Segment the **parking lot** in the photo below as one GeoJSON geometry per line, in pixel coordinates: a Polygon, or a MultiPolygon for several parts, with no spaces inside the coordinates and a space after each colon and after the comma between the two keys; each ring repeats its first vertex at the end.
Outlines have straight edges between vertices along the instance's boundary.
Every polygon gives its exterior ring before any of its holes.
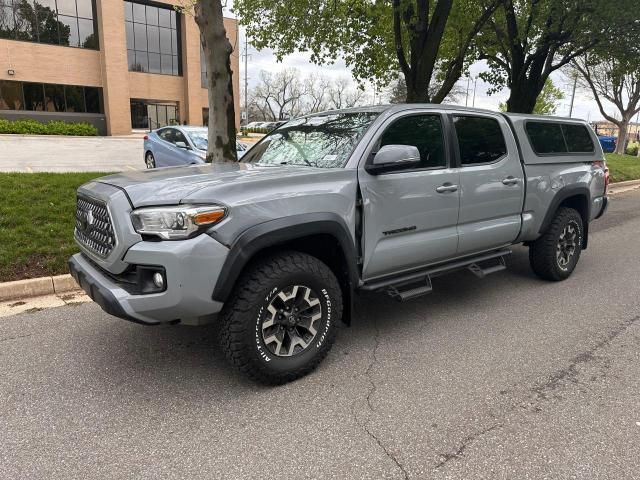
{"type": "Polygon", "coordinates": [[[330,355],[315,373],[297,382],[276,388],[257,386],[229,369],[214,346],[217,327],[142,327],[106,315],[94,304],[67,306],[0,318],[0,478],[276,478],[625,479],[637,478],[640,467],[640,276],[638,270],[640,222],[640,194],[636,191],[615,196],[608,215],[593,224],[590,244],[573,276],[561,284],[539,281],[529,270],[526,249],[517,246],[504,272],[480,280],[465,272],[436,279],[432,295],[401,304],[380,296],[359,297],[354,325],[343,329],[330,355]]]}
{"type": "Polygon", "coordinates": [[[110,172],[128,170],[137,170],[145,167],[142,153],[143,134],[126,137],[67,137],[64,142],[54,136],[34,136],[0,135],[0,172],[62,172],[87,171],[110,172]]]}

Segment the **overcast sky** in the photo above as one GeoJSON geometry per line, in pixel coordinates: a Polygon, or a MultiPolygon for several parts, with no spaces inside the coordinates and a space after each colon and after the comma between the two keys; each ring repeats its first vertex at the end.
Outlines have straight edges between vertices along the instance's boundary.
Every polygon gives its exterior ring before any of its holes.
{"type": "MultiPolygon", "coordinates": [[[[309,75],[324,75],[331,78],[345,77],[352,79],[351,72],[341,60],[332,65],[316,66],[309,61],[309,54],[303,52],[293,54],[284,58],[282,62],[277,62],[276,58],[270,49],[256,50],[249,42],[248,51],[249,55],[247,71],[249,88],[255,85],[258,80],[260,71],[264,70],[272,72],[287,68],[295,68],[299,70],[303,77],[309,75]]],[[[574,104],[573,117],[580,118],[590,121],[603,120],[595,102],[592,98],[590,92],[578,88],[574,104]]],[[[475,107],[497,110],[499,102],[505,102],[508,96],[507,89],[490,96],[486,94],[490,85],[478,78],[476,86],[475,99],[475,107]]],[[[569,116],[571,95],[573,82],[561,72],[553,72],[552,77],[555,86],[565,92],[565,99],[561,101],[556,114],[560,116],[569,116]]],[[[487,68],[485,62],[477,62],[470,67],[470,74],[472,78],[470,83],[468,105],[472,107],[473,101],[474,79],[487,68]]],[[[240,27],[239,41],[240,45],[239,53],[244,55],[245,45],[244,28],[240,27]]],[[[241,55],[240,62],[240,87],[244,89],[244,59],[241,55]]],[[[462,90],[466,91],[468,79],[463,77],[458,83],[462,90]]],[[[458,99],[458,104],[465,105],[466,95],[462,94],[458,99]]],[[[605,107],[609,113],[615,113],[615,108],[611,105],[605,107]]],[[[373,99],[373,88],[369,87],[370,98],[373,99]]]]}

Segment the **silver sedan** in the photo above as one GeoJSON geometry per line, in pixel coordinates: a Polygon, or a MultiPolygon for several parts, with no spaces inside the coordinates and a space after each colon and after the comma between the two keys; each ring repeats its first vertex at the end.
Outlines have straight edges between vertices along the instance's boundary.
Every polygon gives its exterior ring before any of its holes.
{"type": "MultiPolygon", "coordinates": [[[[205,163],[206,153],[208,142],[207,129],[202,127],[182,126],[168,126],[157,129],[144,136],[144,159],[147,168],[188,165],[205,163]]],[[[236,142],[237,155],[239,160],[249,148],[244,143],[236,142]]]]}

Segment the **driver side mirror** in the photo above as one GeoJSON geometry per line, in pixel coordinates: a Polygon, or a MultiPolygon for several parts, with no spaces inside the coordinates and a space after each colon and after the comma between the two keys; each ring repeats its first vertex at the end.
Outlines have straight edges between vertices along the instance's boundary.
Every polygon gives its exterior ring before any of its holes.
{"type": "Polygon", "coordinates": [[[176,141],[175,143],[176,147],[183,149],[189,149],[188,145],[185,142],[181,141],[176,141]]]}
{"type": "Polygon", "coordinates": [[[404,145],[385,145],[376,152],[371,163],[365,165],[365,170],[369,173],[373,175],[409,168],[414,168],[419,166],[421,160],[419,151],[416,146],[404,145]]]}

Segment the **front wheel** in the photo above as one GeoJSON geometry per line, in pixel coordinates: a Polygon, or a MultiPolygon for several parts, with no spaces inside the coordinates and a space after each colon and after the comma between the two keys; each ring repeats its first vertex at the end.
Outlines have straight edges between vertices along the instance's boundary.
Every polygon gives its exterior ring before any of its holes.
{"type": "Polygon", "coordinates": [[[546,280],[559,281],[568,278],[576,267],[581,253],[583,241],[583,224],[581,215],[573,208],[562,207],[558,211],[547,232],[530,245],[529,253],[530,263],[533,270],[538,276],[546,280]]]}
{"type": "Polygon", "coordinates": [[[145,156],[145,160],[146,168],[148,169],[152,169],[156,167],[155,159],[151,151],[147,152],[145,156]]]}
{"type": "Polygon", "coordinates": [[[312,256],[297,252],[289,251],[275,254],[253,265],[241,276],[233,293],[225,306],[221,316],[221,343],[227,359],[237,368],[254,380],[268,384],[280,384],[300,378],[315,369],[331,348],[342,313],[342,297],[339,284],[334,274],[323,262],[312,256]]]}

